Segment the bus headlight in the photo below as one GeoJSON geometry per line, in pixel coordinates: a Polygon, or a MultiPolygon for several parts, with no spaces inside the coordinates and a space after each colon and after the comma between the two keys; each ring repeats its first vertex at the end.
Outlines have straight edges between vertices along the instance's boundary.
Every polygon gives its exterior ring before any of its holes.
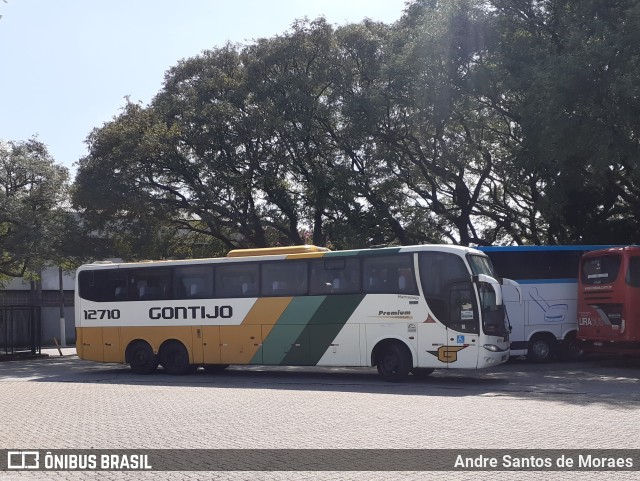
{"type": "Polygon", "coordinates": [[[485,344],[483,347],[487,350],[493,352],[501,352],[505,350],[503,349],[502,349],[498,346],[491,344],[485,344]]]}

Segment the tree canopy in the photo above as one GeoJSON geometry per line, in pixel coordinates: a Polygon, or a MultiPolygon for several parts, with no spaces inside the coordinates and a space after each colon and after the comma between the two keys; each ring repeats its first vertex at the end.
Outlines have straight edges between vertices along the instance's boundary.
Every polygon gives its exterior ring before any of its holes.
{"type": "Polygon", "coordinates": [[[25,141],[0,141],[0,280],[10,277],[21,277],[27,272],[32,272],[53,260],[60,260],[65,253],[64,245],[71,246],[66,234],[71,231],[63,227],[75,225],[64,206],[67,201],[68,173],[66,168],[55,163],[44,145],[36,139],[25,141]]]}
{"type": "Polygon", "coordinates": [[[167,72],[163,87],[147,106],[128,103],[121,113],[88,136],[89,154],[80,160],[72,198],[90,226],[112,240],[109,249],[135,256],[213,255],[234,247],[284,245],[308,242],[340,248],[361,247],[373,244],[440,242],[479,244],[633,243],[639,232],[640,182],[638,168],[640,6],[633,0],[493,0],[410,1],[401,19],[391,25],[370,21],[340,26],[329,25],[323,18],[298,21],[282,34],[245,45],[228,44],[181,61],[167,72]]]}

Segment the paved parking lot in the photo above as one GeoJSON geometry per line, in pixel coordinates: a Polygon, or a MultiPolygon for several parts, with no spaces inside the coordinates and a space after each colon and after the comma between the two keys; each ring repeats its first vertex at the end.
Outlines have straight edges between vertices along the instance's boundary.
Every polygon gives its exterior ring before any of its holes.
{"type": "MultiPolygon", "coordinates": [[[[372,369],[233,367],[218,375],[201,372],[186,377],[175,377],[159,372],[149,376],[132,375],[126,366],[86,362],[69,355],[0,363],[0,448],[7,449],[220,449],[227,448],[258,449],[279,448],[332,449],[464,449],[469,448],[640,449],[637,429],[640,424],[640,364],[604,359],[581,362],[538,365],[515,361],[489,371],[438,371],[428,378],[400,384],[383,383],[372,369]]],[[[470,473],[270,472],[183,472],[128,473],[122,472],[0,473],[0,480],[29,479],[262,479],[438,479],[444,476],[454,479],[485,479],[489,473],[470,473]]],[[[605,473],[552,473],[518,472],[518,479],[601,479],[605,473]]],[[[513,479],[515,473],[491,472],[491,479],[513,479]]],[[[637,479],[637,473],[615,473],[615,479],[637,479]]]]}

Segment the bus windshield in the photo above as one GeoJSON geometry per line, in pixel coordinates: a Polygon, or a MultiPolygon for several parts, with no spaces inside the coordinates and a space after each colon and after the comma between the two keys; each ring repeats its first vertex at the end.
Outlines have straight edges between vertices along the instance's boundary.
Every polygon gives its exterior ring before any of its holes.
{"type": "Polygon", "coordinates": [[[581,280],[584,285],[596,285],[612,283],[616,280],[621,266],[621,257],[618,255],[603,255],[605,256],[589,257],[583,260],[582,267],[582,276],[581,280]]]}
{"type": "Polygon", "coordinates": [[[492,285],[483,282],[478,284],[478,289],[482,311],[483,331],[489,335],[508,335],[508,330],[504,305],[497,305],[496,300],[496,294],[492,285]]]}
{"type": "Polygon", "coordinates": [[[496,277],[493,267],[490,260],[487,256],[484,256],[472,254],[467,256],[473,275],[485,274],[494,278],[496,277]]]}

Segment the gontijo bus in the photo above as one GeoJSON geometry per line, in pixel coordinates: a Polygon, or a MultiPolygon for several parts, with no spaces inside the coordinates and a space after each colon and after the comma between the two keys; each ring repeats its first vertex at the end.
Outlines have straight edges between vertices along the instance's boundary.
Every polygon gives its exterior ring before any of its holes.
{"type": "Polygon", "coordinates": [[[505,362],[509,356],[509,332],[502,300],[502,289],[486,255],[474,249],[456,246],[434,245],[338,251],[308,245],[294,247],[234,250],[225,258],[134,263],[93,263],[78,268],[75,305],[78,355],[83,359],[104,362],[128,363],[135,373],[152,373],[160,363],[169,374],[185,374],[200,366],[213,371],[232,365],[375,366],[385,380],[402,380],[410,373],[427,374],[436,368],[484,368],[505,362]]]}

